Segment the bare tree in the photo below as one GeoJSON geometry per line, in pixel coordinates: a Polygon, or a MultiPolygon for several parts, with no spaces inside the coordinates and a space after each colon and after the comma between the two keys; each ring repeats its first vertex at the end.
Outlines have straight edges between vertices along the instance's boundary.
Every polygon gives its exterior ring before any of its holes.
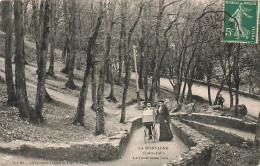
{"type": "Polygon", "coordinates": [[[42,30],[42,36],[40,49],[40,53],[38,56],[39,61],[38,62],[38,69],[37,67],[38,75],[37,89],[35,105],[36,116],[36,120],[38,120],[39,119],[42,124],[43,120],[43,116],[42,113],[46,90],[45,89],[46,68],[46,63],[48,51],[49,37],[50,29],[51,9],[51,0],[46,0],[44,3],[42,0],[41,5],[41,7],[44,8],[42,30]]]}
{"type": "Polygon", "coordinates": [[[47,74],[48,75],[52,77],[55,77],[54,68],[55,51],[56,45],[56,41],[57,25],[57,2],[53,1],[51,5],[52,10],[50,11],[52,11],[51,16],[51,30],[50,34],[51,32],[50,41],[50,57],[49,68],[47,74]]]}
{"type": "MultiPolygon", "coordinates": [[[[36,48],[37,64],[39,67],[39,63],[40,57],[42,53],[42,49],[43,33],[43,26],[45,14],[45,6],[43,2],[40,3],[40,8],[37,0],[33,0],[32,3],[33,12],[32,17],[32,30],[34,39],[36,44],[36,48]]],[[[53,100],[49,94],[48,93],[46,89],[45,90],[45,101],[51,101],[53,100]]],[[[36,73],[38,74],[39,70],[37,69],[36,73]]]]}
{"type": "Polygon", "coordinates": [[[92,50],[98,36],[99,30],[104,16],[103,15],[103,9],[102,0],[101,0],[100,4],[99,15],[97,19],[97,22],[92,35],[90,37],[88,41],[88,44],[86,52],[86,67],[84,75],[82,87],[80,93],[79,101],[78,102],[77,111],[73,121],[73,124],[77,124],[78,122],[81,126],[85,126],[84,122],[85,108],[86,101],[88,89],[89,82],[90,70],[94,64],[92,50]]]}
{"type": "Polygon", "coordinates": [[[111,69],[106,71],[106,74],[107,72],[109,76],[110,88],[110,93],[108,97],[107,98],[112,101],[115,102],[117,101],[116,97],[114,95],[114,75],[112,62],[113,60],[111,55],[110,54],[111,46],[107,46],[110,45],[111,45],[112,33],[114,22],[114,17],[116,9],[116,2],[112,0],[111,3],[109,0],[108,7],[107,19],[106,28],[106,49],[105,54],[107,54],[106,57],[106,63],[108,67],[107,68],[111,69]]]}
{"type": "Polygon", "coordinates": [[[123,62],[122,57],[126,56],[125,55],[126,35],[126,19],[127,9],[127,5],[128,1],[126,0],[122,0],[121,3],[120,9],[121,19],[122,19],[121,22],[120,39],[119,41],[118,58],[119,60],[118,65],[119,63],[119,68],[117,82],[118,85],[121,85],[122,80],[122,76],[123,62]]]}
{"type": "Polygon", "coordinates": [[[141,1],[139,5],[140,6],[139,10],[138,15],[135,21],[131,27],[128,33],[126,49],[126,53],[124,57],[125,69],[124,87],[122,102],[122,109],[121,114],[120,123],[125,123],[126,101],[127,93],[130,79],[131,75],[131,65],[130,54],[131,40],[133,32],[140,19],[143,8],[143,2],[141,1]]]}
{"type": "Polygon", "coordinates": [[[15,52],[16,56],[15,65],[16,65],[15,72],[15,83],[17,102],[18,100],[19,115],[21,118],[29,120],[34,121],[34,120],[36,116],[35,112],[31,106],[30,107],[29,101],[27,95],[26,87],[25,70],[25,60],[23,52],[23,43],[24,39],[23,32],[23,28],[22,1],[14,1],[14,7],[15,35],[15,52]]]}
{"type": "Polygon", "coordinates": [[[69,23],[69,19],[68,4],[68,0],[63,0],[64,17],[65,31],[65,41],[63,49],[62,56],[65,61],[65,67],[60,71],[63,73],[64,73],[68,74],[69,72],[69,66],[71,57],[69,56],[72,54],[69,54],[70,50],[69,49],[70,31],[69,23]]]}
{"type": "Polygon", "coordinates": [[[6,33],[5,38],[5,70],[6,82],[8,98],[7,103],[9,105],[13,105],[16,101],[16,97],[14,83],[13,79],[12,62],[12,20],[12,2],[10,1],[3,1],[3,16],[2,14],[3,20],[4,32],[6,33]]]}
{"type": "Polygon", "coordinates": [[[258,117],[257,129],[256,127],[255,141],[254,142],[255,148],[258,152],[259,154],[260,152],[260,111],[258,117]]]}
{"type": "Polygon", "coordinates": [[[70,54],[69,66],[68,69],[69,73],[68,78],[66,85],[66,87],[72,89],[76,89],[76,86],[74,82],[74,71],[75,61],[76,47],[75,49],[76,42],[75,37],[76,39],[76,9],[76,4],[75,0],[72,0],[71,3],[72,3],[71,6],[70,10],[71,16],[69,20],[69,29],[70,33],[69,44],[69,50],[68,54],[70,54]]]}

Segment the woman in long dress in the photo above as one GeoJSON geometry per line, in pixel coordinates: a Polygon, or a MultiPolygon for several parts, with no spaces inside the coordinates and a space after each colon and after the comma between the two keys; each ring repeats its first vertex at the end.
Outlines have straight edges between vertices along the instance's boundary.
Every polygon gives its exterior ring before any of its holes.
{"type": "Polygon", "coordinates": [[[157,116],[155,116],[159,119],[157,119],[160,124],[160,132],[159,141],[171,141],[173,139],[173,135],[170,127],[170,117],[168,108],[163,104],[163,101],[159,101],[159,106],[157,110],[157,116]]]}

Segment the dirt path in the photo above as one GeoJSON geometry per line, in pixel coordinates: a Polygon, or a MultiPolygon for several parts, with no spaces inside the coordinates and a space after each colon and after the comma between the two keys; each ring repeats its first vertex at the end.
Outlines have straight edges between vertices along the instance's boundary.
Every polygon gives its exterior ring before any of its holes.
{"type": "MultiPolygon", "coordinates": [[[[255,99],[246,97],[242,95],[239,95],[239,104],[245,104],[248,110],[248,114],[256,118],[258,117],[258,114],[260,110],[260,101],[255,99]]],[[[206,86],[194,84],[192,87],[192,91],[193,95],[197,95],[202,97],[207,100],[208,100],[208,91],[206,86]]],[[[169,80],[165,78],[161,78],[161,86],[163,86],[171,90],[172,90],[172,86],[169,81],[169,80]]],[[[222,90],[221,94],[225,99],[226,100],[224,104],[225,106],[229,107],[230,102],[229,99],[229,93],[226,91],[222,90]]],[[[215,97],[218,90],[217,88],[211,87],[211,94],[212,98],[215,97]]]]}
{"type": "MultiPolygon", "coordinates": [[[[152,143],[154,142],[149,142],[145,144],[143,137],[144,128],[143,127],[135,131],[130,142],[129,143],[125,153],[121,159],[113,161],[105,162],[91,162],[85,165],[96,166],[123,166],[121,165],[128,166],[132,165],[137,166],[156,166],[161,165],[170,161],[179,156],[189,149],[175,136],[171,142],[160,142],[152,143]],[[163,150],[151,150],[153,148],[168,148],[163,150]],[[145,150],[145,148],[150,149],[150,150],[145,150]],[[152,152],[154,154],[148,154],[152,152]],[[147,158],[149,159],[144,159],[147,158]]],[[[39,165],[44,165],[53,166],[58,164],[51,164],[55,162],[60,163],[57,161],[53,161],[40,159],[36,159],[18,156],[11,155],[0,153],[0,166],[13,166],[17,163],[24,166],[39,165]],[[36,164],[31,164],[34,162],[36,164]]],[[[75,165],[80,166],[84,164],[76,163],[71,164],[61,161],[62,165],[69,166],[75,165]]]]}

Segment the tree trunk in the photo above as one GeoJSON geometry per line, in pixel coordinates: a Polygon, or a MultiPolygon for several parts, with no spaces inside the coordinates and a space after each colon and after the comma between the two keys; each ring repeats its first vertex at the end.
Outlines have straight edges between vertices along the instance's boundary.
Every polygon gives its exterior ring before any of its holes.
{"type": "MultiPolygon", "coordinates": [[[[120,123],[125,123],[125,119],[126,105],[127,92],[129,84],[129,81],[131,76],[130,65],[128,61],[129,61],[129,60],[125,58],[125,73],[124,84],[124,88],[122,102],[122,109],[121,114],[120,123]]],[[[129,55],[124,55],[127,56],[129,55]]]]}
{"type": "MultiPolygon", "coordinates": [[[[228,90],[230,98],[230,109],[233,105],[233,96],[232,87],[231,78],[228,78],[227,81],[228,90]]],[[[230,75],[230,77],[231,77],[231,76],[230,75]]]]}
{"type": "MultiPolygon", "coordinates": [[[[74,118],[73,123],[75,126],[78,122],[81,126],[85,126],[84,122],[85,108],[86,101],[87,97],[89,82],[89,78],[91,66],[92,66],[91,61],[87,61],[86,64],[87,65],[86,68],[84,75],[82,87],[80,93],[80,95],[77,108],[76,114],[74,118]]],[[[89,60],[92,60],[92,58],[90,54],[89,60]]]]}
{"type": "Polygon", "coordinates": [[[83,82],[78,103],[77,110],[73,123],[74,124],[80,123],[80,125],[85,126],[84,123],[84,117],[85,107],[88,90],[89,80],[90,70],[94,62],[93,61],[93,57],[91,52],[93,48],[94,44],[95,45],[99,30],[102,22],[103,16],[103,9],[101,5],[100,13],[94,30],[93,33],[89,39],[86,54],[87,54],[86,65],[86,69],[84,75],[83,82]]]}
{"type": "Polygon", "coordinates": [[[232,85],[232,74],[230,73],[233,73],[233,69],[231,65],[230,59],[232,55],[231,51],[232,53],[233,44],[231,44],[227,45],[228,49],[227,47],[228,51],[228,65],[229,73],[226,79],[226,84],[227,84],[230,97],[230,109],[233,105],[233,100],[232,85]]]}
{"type": "Polygon", "coordinates": [[[68,11],[68,4],[67,0],[63,0],[64,17],[65,27],[65,43],[63,49],[62,56],[65,61],[65,66],[61,71],[62,73],[69,74],[70,54],[71,56],[69,48],[70,36],[69,24],[68,11]]]}
{"type": "Polygon", "coordinates": [[[216,105],[217,103],[218,98],[224,86],[224,79],[221,83],[220,87],[216,95],[213,105],[216,105]]]}
{"type": "Polygon", "coordinates": [[[122,70],[123,66],[122,57],[124,57],[126,52],[125,53],[126,48],[124,47],[126,47],[125,43],[126,37],[126,16],[127,4],[127,0],[122,0],[121,5],[121,19],[122,17],[121,26],[120,34],[119,47],[118,53],[119,63],[118,61],[119,65],[119,68],[117,82],[118,85],[121,85],[122,81],[122,70]]]}
{"type": "Polygon", "coordinates": [[[27,95],[26,87],[25,70],[25,64],[24,62],[25,60],[23,52],[23,43],[24,39],[23,32],[23,24],[22,5],[22,1],[14,1],[14,12],[15,32],[15,52],[16,56],[15,65],[16,65],[15,72],[15,83],[17,102],[18,100],[19,115],[21,118],[28,119],[31,121],[35,120],[36,114],[35,116],[35,111],[30,107],[27,95]]]}
{"type": "MultiPolygon", "coordinates": [[[[91,75],[91,80],[92,96],[92,104],[91,108],[95,111],[97,110],[97,96],[96,91],[97,93],[96,86],[96,75],[95,77],[96,73],[96,66],[94,65],[92,66],[91,75]]],[[[93,61],[95,61],[94,57],[93,56],[93,61]]]]}
{"type": "Polygon", "coordinates": [[[154,67],[151,68],[155,69],[153,71],[152,86],[151,84],[150,96],[149,100],[152,101],[154,100],[155,94],[157,90],[157,85],[159,68],[160,56],[161,51],[160,50],[160,29],[162,20],[163,12],[164,9],[163,8],[164,0],[160,0],[158,1],[159,5],[158,12],[156,20],[155,35],[155,61],[154,67]]]}
{"type": "Polygon", "coordinates": [[[257,124],[255,138],[254,142],[255,148],[258,152],[259,154],[260,152],[260,113],[259,111],[258,119],[258,123],[257,124]]]}
{"type": "Polygon", "coordinates": [[[68,80],[66,84],[66,87],[72,89],[76,89],[76,86],[74,82],[74,70],[75,62],[76,46],[75,48],[76,42],[75,38],[76,32],[76,21],[75,23],[76,17],[76,4],[75,0],[73,0],[72,3],[71,12],[71,16],[69,24],[69,29],[71,36],[70,34],[69,47],[70,48],[69,55],[70,53],[69,68],[68,66],[69,71],[68,80]]]}
{"type": "MultiPolygon", "coordinates": [[[[51,8],[50,6],[51,0],[46,0],[45,3],[43,27],[43,29],[42,27],[43,33],[41,41],[41,52],[39,56],[38,70],[38,74],[37,91],[35,105],[35,109],[37,117],[36,118],[37,122],[39,119],[42,124],[43,120],[42,111],[46,93],[45,95],[46,90],[45,88],[46,68],[46,62],[48,51],[48,47],[50,27],[51,8]]],[[[40,2],[43,3],[45,2],[40,2]]]]}
{"type": "Polygon", "coordinates": [[[212,105],[211,94],[211,80],[208,76],[207,78],[207,82],[208,92],[208,99],[209,105],[212,105]]]}
{"type": "Polygon", "coordinates": [[[125,123],[125,118],[126,102],[127,94],[129,83],[129,82],[131,75],[131,69],[130,52],[130,46],[132,34],[134,30],[140,19],[143,8],[143,5],[141,0],[140,9],[138,15],[134,23],[131,27],[128,33],[127,43],[126,48],[126,53],[124,57],[125,63],[125,73],[126,71],[124,82],[124,88],[122,102],[122,109],[121,114],[120,123],[125,123]]]}
{"type": "MultiPolygon", "coordinates": [[[[109,67],[109,63],[111,66],[111,59],[110,55],[111,45],[111,35],[113,27],[114,15],[116,4],[111,2],[107,4],[106,30],[105,45],[105,52],[103,55],[101,68],[100,69],[99,82],[97,94],[97,99],[98,109],[96,115],[97,115],[96,128],[96,133],[97,135],[106,133],[105,132],[105,124],[104,105],[104,96],[105,80],[110,74],[108,69],[109,67]]],[[[113,80],[109,80],[112,82],[113,82],[113,80]]],[[[111,69],[110,72],[112,71],[111,69]]]]}
{"type": "Polygon", "coordinates": [[[11,1],[5,1],[1,2],[3,3],[3,20],[4,32],[6,32],[5,39],[5,72],[7,91],[8,97],[7,104],[12,106],[16,101],[16,97],[14,83],[13,79],[12,62],[12,5],[11,1]]]}
{"type": "Polygon", "coordinates": [[[114,95],[114,76],[113,67],[111,63],[110,66],[110,74],[111,84],[110,82],[111,85],[110,90],[110,94],[108,98],[112,101],[115,102],[117,102],[117,100],[115,96],[114,95]]]}
{"type": "MultiPolygon", "coordinates": [[[[94,65],[96,64],[92,65],[91,74],[91,82],[92,98],[92,103],[91,110],[92,108],[95,112],[97,109],[97,89],[96,85],[97,87],[96,74],[96,65],[94,65]]],[[[94,0],[92,0],[91,3],[91,29],[92,33],[94,33],[95,27],[95,21],[94,4],[94,0]]],[[[95,59],[97,58],[93,57],[93,62],[97,61],[95,59]]]]}
{"type": "Polygon", "coordinates": [[[240,48],[240,44],[237,44],[237,51],[235,55],[234,56],[234,75],[235,91],[235,116],[238,116],[238,112],[239,98],[239,87],[240,83],[239,70],[239,58],[240,48]]]}
{"type": "Polygon", "coordinates": [[[56,24],[55,20],[56,22],[56,5],[54,1],[51,6],[52,6],[51,21],[51,31],[50,48],[50,59],[48,72],[47,74],[52,77],[55,77],[54,68],[54,59],[55,55],[56,41],[56,36],[57,26],[54,24],[56,24]]]}

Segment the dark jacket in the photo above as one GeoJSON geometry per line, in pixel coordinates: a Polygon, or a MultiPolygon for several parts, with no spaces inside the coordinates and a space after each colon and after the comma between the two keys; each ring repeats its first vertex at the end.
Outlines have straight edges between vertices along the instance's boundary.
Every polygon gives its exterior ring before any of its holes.
{"type": "Polygon", "coordinates": [[[156,116],[158,120],[157,121],[161,123],[162,122],[166,120],[168,124],[169,122],[170,124],[170,117],[168,108],[164,105],[163,104],[160,113],[159,110],[159,106],[156,113],[156,116]]]}

